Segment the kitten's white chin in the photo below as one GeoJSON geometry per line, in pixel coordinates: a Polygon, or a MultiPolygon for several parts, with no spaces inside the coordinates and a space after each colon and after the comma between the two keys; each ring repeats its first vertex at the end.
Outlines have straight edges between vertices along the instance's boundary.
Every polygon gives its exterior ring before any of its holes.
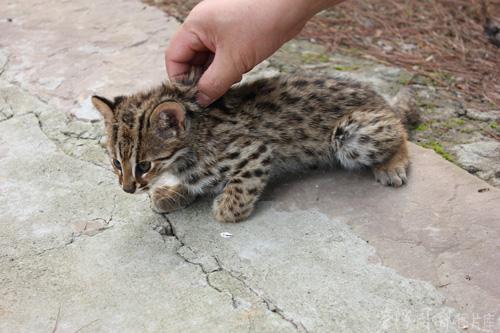
{"type": "Polygon", "coordinates": [[[152,191],[157,188],[162,187],[173,187],[179,184],[180,184],[180,179],[174,175],[170,173],[166,172],[167,173],[164,173],[160,176],[157,179],[154,183],[149,185],[149,191],[152,191]]]}

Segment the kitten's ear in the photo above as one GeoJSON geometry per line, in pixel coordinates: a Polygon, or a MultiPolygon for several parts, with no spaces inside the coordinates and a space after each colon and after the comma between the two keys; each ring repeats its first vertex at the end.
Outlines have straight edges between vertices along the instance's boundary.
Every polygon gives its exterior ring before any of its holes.
{"type": "Polygon", "coordinates": [[[113,109],[114,107],[114,102],[111,101],[103,97],[102,97],[95,95],[91,98],[92,103],[97,110],[101,113],[105,121],[106,125],[111,124],[113,123],[114,117],[113,109]]]}
{"type": "Polygon", "coordinates": [[[174,102],[163,102],[157,106],[156,106],[151,115],[151,123],[155,124],[158,131],[163,134],[170,130],[174,132],[174,135],[176,135],[181,131],[185,131],[185,112],[184,108],[181,104],[174,102]]]}

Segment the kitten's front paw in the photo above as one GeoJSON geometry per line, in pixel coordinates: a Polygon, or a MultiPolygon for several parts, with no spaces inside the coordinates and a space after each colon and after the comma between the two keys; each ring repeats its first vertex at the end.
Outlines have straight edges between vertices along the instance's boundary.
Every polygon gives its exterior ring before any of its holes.
{"type": "Polygon", "coordinates": [[[151,206],[152,210],[160,214],[174,212],[172,211],[178,210],[185,207],[191,203],[193,199],[188,192],[184,189],[180,187],[163,187],[154,190],[150,196],[151,202],[151,206]]]}
{"type": "Polygon", "coordinates": [[[241,221],[247,218],[251,214],[253,210],[253,206],[244,205],[243,203],[238,201],[235,197],[232,197],[224,193],[223,193],[216,197],[213,204],[213,212],[215,219],[221,222],[229,223],[233,223],[241,221]]]}

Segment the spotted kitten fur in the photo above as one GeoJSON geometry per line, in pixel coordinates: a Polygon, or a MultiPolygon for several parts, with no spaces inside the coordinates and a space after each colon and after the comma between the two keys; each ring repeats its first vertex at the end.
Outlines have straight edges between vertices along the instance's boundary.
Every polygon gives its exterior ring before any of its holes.
{"type": "Polygon", "coordinates": [[[186,206],[198,195],[206,193],[218,194],[213,203],[213,213],[216,219],[223,222],[236,222],[247,218],[252,212],[271,175],[287,170],[295,170],[315,166],[339,164],[348,169],[367,167],[372,169],[377,180],[384,185],[400,186],[407,181],[406,171],[408,164],[407,135],[397,109],[392,109],[384,99],[367,86],[344,78],[298,76],[282,76],[264,79],[234,87],[224,96],[208,108],[202,108],[195,102],[197,74],[193,74],[181,83],[166,83],[148,91],[128,96],[115,97],[113,101],[93,95],[92,102],[104,117],[108,139],[107,146],[114,170],[125,192],[149,192],[154,210],[161,213],[169,212],[186,206]]]}

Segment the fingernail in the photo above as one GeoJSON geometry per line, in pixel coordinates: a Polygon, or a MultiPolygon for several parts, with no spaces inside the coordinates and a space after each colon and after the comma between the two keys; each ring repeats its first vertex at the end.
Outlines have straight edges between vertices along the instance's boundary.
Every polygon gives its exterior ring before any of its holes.
{"type": "Polygon", "coordinates": [[[211,98],[204,94],[200,92],[197,95],[197,100],[198,104],[205,107],[211,104],[213,101],[211,98]]]}

